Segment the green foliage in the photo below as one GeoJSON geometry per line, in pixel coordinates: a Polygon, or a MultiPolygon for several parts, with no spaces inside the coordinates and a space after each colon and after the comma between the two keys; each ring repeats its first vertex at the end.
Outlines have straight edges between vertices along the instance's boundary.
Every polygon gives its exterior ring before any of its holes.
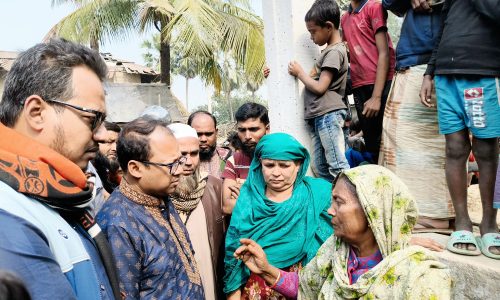
{"type": "MultiPolygon", "coordinates": [[[[180,75],[189,80],[197,76],[197,70],[202,67],[198,66],[201,62],[192,57],[187,57],[183,56],[182,48],[178,43],[171,45],[170,64],[170,70],[173,75],[180,75]]],[[[147,66],[157,71],[160,71],[160,44],[161,42],[159,33],[154,33],[151,38],[143,41],[141,48],[145,51],[142,55],[146,65],[147,66]]]]}
{"type": "MultiPolygon", "coordinates": [[[[226,99],[223,95],[213,95],[212,98],[212,114],[216,117],[219,124],[230,124],[232,123],[231,119],[230,108],[226,99]]],[[[257,95],[253,95],[250,93],[245,93],[243,94],[238,94],[230,98],[231,103],[235,110],[245,103],[250,102],[255,102],[263,105],[267,107],[267,101],[261,97],[257,95]]],[[[207,105],[201,105],[192,111],[201,110],[206,110],[208,109],[207,105]]]]}
{"type": "MultiPolygon", "coordinates": [[[[71,40],[98,45],[111,40],[122,39],[130,32],[143,32],[150,28],[155,27],[161,31],[162,40],[159,42],[174,45],[179,45],[180,65],[178,69],[190,79],[193,73],[200,75],[207,85],[212,85],[218,91],[222,90],[223,75],[218,60],[222,52],[244,72],[248,82],[259,86],[263,80],[262,68],[263,69],[265,57],[262,19],[251,12],[249,0],[53,0],[52,4],[73,3],[77,9],[53,27],[47,36],[61,36],[71,40]]],[[[149,60],[154,64],[154,58],[147,54],[149,60]]]]}
{"type": "Polygon", "coordinates": [[[144,40],[142,44],[141,43],[141,48],[145,50],[145,51],[142,55],[146,66],[151,68],[158,72],[160,71],[160,34],[154,34],[150,39],[144,40]]]}

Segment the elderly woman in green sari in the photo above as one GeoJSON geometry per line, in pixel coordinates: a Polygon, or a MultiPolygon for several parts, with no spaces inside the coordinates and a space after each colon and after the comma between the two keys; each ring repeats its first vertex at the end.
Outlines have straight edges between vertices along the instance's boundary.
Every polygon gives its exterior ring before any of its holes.
{"type": "Polygon", "coordinates": [[[273,133],[263,137],[256,147],[254,157],[251,164],[248,177],[240,192],[226,236],[226,245],[224,289],[229,299],[284,299],[284,297],[270,288],[259,276],[252,274],[242,261],[235,258],[232,253],[240,246],[240,238],[249,238],[259,242],[268,255],[269,261],[275,266],[290,271],[296,271],[306,264],[315,256],[318,249],[332,233],[327,210],[330,204],[331,183],[324,180],[306,176],[310,158],[308,151],[293,137],[284,133],[273,133]]]}
{"type": "Polygon", "coordinates": [[[335,233],[321,246],[315,258],[298,274],[281,270],[268,261],[264,250],[254,241],[249,239],[241,239],[241,245],[234,253],[235,257],[241,259],[252,272],[260,276],[277,291],[289,298],[316,299],[450,299],[451,278],[447,267],[439,262],[425,249],[419,246],[410,246],[411,232],[417,217],[416,205],[403,182],[387,169],[374,165],[367,165],[342,172],[337,179],[332,194],[332,204],[328,210],[335,233]]]}

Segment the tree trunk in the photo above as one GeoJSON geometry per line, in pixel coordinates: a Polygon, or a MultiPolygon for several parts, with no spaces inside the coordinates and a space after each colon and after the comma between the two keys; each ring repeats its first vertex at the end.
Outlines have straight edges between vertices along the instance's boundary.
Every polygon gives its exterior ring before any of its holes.
{"type": "Polygon", "coordinates": [[[186,101],[186,109],[189,113],[189,78],[187,77],[185,77],[185,87],[186,99],[185,103],[186,101]]]}
{"type": "Polygon", "coordinates": [[[207,110],[209,113],[210,113],[214,112],[212,110],[212,97],[208,97],[207,110]]]}
{"type": "Polygon", "coordinates": [[[234,121],[234,118],[233,109],[231,101],[230,96],[231,91],[229,90],[227,91],[225,91],[226,100],[229,106],[229,111],[231,123],[235,122],[234,121]]]}
{"type": "MultiPolygon", "coordinates": [[[[160,38],[160,79],[161,83],[165,83],[170,89],[171,82],[170,71],[170,51],[169,36],[168,39],[166,35],[162,30],[160,38]]],[[[161,29],[162,29],[167,25],[162,23],[161,25],[161,29]]]]}
{"type": "Polygon", "coordinates": [[[99,43],[98,39],[94,37],[94,38],[91,39],[89,45],[90,43],[90,48],[98,52],[99,52],[99,43]]]}

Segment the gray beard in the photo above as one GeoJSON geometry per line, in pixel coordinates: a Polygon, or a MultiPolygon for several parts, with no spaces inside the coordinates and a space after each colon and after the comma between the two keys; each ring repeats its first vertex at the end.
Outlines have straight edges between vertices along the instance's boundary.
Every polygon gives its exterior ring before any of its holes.
{"type": "Polygon", "coordinates": [[[178,184],[175,191],[175,194],[182,195],[188,195],[192,193],[198,187],[199,169],[198,167],[193,174],[188,176],[181,176],[178,184]]]}

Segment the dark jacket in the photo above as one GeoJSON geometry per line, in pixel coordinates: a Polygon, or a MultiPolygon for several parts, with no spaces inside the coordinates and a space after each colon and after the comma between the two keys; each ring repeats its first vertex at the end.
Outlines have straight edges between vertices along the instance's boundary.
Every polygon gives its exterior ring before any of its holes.
{"type": "Polygon", "coordinates": [[[410,0],[383,0],[382,3],[384,8],[391,11],[398,16],[405,16],[401,29],[400,38],[396,50],[396,70],[402,70],[414,66],[428,63],[431,57],[434,48],[438,38],[441,22],[441,11],[442,5],[433,6],[432,12],[428,13],[420,13],[416,12],[412,9],[410,0]]]}
{"type": "Polygon", "coordinates": [[[223,293],[224,259],[225,224],[222,209],[222,179],[209,175],[207,181],[204,193],[201,200],[205,211],[207,229],[212,257],[212,261],[215,271],[215,286],[217,293],[218,299],[225,299],[225,295],[223,293]]]}
{"type": "Polygon", "coordinates": [[[432,75],[436,74],[441,75],[469,75],[492,76],[500,76],[500,31],[500,0],[446,0],[443,7],[442,22],[440,38],[438,45],[434,50],[432,56],[425,74],[432,75]]]}

